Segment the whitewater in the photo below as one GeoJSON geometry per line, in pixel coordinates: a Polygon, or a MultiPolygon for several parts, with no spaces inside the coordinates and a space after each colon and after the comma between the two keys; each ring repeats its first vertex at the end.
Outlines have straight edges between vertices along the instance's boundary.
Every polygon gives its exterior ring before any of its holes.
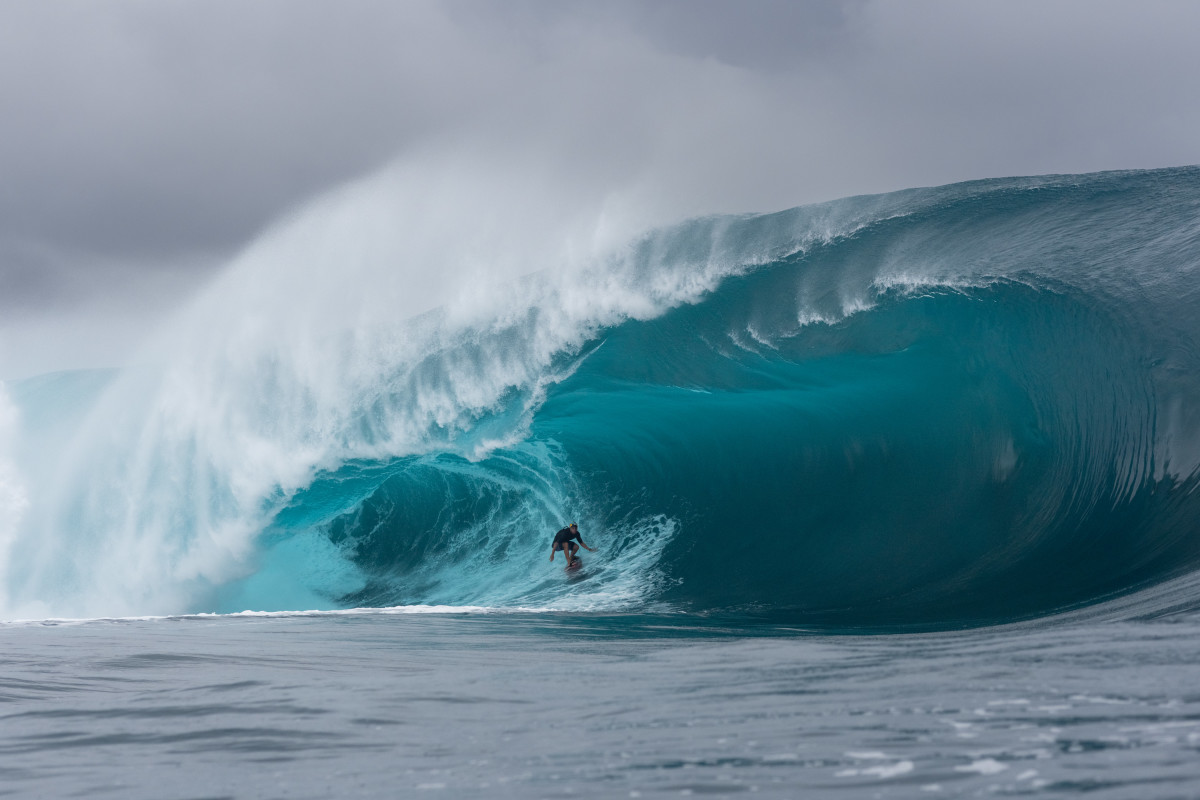
{"type": "Polygon", "coordinates": [[[18,794],[147,797],[380,796],[430,790],[460,796],[834,795],[1017,794],[1184,797],[1200,792],[1195,661],[1200,644],[1200,349],[1200,168],[992,179],[754,214],[712,216],[644,229],[618,222],[608,197],[584,208],[550,192],[511,192],[528,174],[401,163],[298,209],[249,246],[124,369],[53,373],[4,384],[0,396],[0,635],[5,642],[0,773],[18,794]],[[552,533],[573,520],[596,551],[574,577],[547,560],[552,533]]]}

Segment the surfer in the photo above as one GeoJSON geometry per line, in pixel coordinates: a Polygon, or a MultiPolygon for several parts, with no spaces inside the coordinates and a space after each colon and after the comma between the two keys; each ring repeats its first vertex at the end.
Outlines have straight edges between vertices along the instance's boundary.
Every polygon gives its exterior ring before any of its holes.
{"type": "Polygon", "coordinates": [[[579,533],[576,523],[572,522],[568,527],[562,529],[555,534],[550,557],[550,561],[554,560],[555,552],[562,550],[568,559],[568,567],[575,561],[575,554],[580,545],[591,553],[595,550],[584,543],[579,533]],[[577,544],[571,540],[578,540],[577,544]]]}

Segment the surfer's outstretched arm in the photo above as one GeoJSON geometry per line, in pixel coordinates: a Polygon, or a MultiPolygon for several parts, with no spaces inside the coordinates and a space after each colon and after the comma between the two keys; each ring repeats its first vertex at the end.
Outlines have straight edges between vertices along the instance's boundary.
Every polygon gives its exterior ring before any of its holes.
{"type": "Polygon", "coordinates": [[[579,543],[582,547],[590,552],[595,552],[595,550],[587,545],[587,544],[583,542],[582,538],[579,538],[579,543]]]}
{"type": "Polygon", "coordinates": [[[552,563],[553,562],[555,554],[555,549],[553,545],[552,546],[552,547],[549,559],[552,563]]]}

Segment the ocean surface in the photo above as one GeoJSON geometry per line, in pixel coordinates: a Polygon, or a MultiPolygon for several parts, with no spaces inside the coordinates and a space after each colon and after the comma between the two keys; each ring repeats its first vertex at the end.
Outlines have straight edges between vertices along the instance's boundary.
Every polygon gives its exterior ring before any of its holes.
{"type": "Polygon", "coordinates": [[[1189,798],[1200,785],[1200,614],[1193,612],[1138,619],[1074,619],[948,632],[891,635],[827,634],[742,621],[638,615],[362,612],[339,615],[227,616],[10,625],[1,630],[0,783],[6,795],[40,797],[170,798],[491,797],[516,798],[732,796],[792,797],[1069,796],[1108,798],[1189,798]]]}
{"type": "Polygon", "coordinates": [[[0,384],[0,793],[32,797],[674,796],[872,797],[1025,795],[1160,798],[1200,797],[1200,168],[1000,179],[842,200],[775,213],[697,219],[542,263],[486,248],[469,221],[455,220],[452,237],[380,221],[380,186],[358,187],[304,209],[249,247],[124,370],[57,373],[0,384]],[[552,533],[573,520],[594,549],[576,575],[547,560],[552,533]],[[530,267],[488,282],[475,267],[491,260],[530,267]]]}

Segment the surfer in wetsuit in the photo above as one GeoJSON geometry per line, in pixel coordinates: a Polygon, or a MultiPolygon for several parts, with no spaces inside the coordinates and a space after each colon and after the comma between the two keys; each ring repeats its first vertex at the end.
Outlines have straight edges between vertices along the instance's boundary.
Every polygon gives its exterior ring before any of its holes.
{"type": "Polygon", "coordinates": [[[555,552],[562,550],[568,559],[568,567],[575,561],[575,554],[580,545],[591,553],[595,551],[584,543],[578,531],[576,523],[572,522],[569,526],[559,531],[555,535],[550,556],[550,561],[554,560],[555,552]],[[578,540],[577,544],[571,540],[578,540]]]}

